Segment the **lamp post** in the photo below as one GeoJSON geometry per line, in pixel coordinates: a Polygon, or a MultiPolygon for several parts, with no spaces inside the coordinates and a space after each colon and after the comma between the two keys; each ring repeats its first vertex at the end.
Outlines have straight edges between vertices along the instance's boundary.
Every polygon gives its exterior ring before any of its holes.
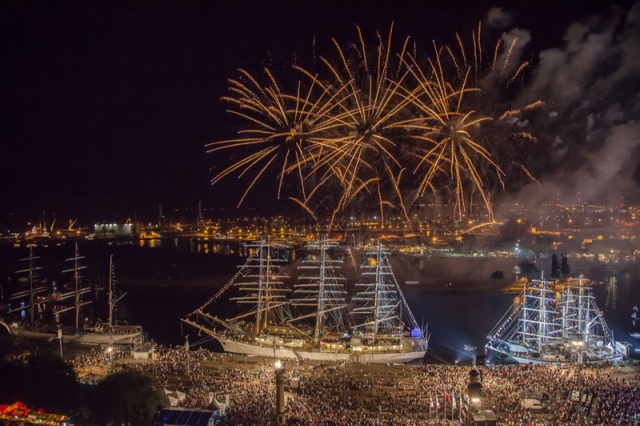
{"type": "Polygon", "coordinates": [[[63,345],[62,347],[63,334],[60,323],[58,323],[57,336],[59,340],[60,348],[60,357],[63,358],[63,345]]]}
{"type": "Polygon", "coordinates": [[[113,354],[114,349],[112,346],[108,346],[105,351],[107,356],[109,369],[109,372],[111,372],[113,367],[114,359],[114,352],[113,354]]]}
{"type": "Polygon", "coordinates": [[[274,364],[275,376],[275,386],[276,396],[275,411],[274,415],[276,424],[278,425],[282,425],[286,424],[287,418],[287,412],[285,402],[284,391],[285,377],[284,379],[285,371],[285,367],[281,361],[277,360],[274,364]]]}

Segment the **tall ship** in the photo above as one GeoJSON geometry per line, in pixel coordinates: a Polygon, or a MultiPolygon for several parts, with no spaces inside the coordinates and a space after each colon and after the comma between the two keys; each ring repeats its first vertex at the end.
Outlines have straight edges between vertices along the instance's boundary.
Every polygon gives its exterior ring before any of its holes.
{"type": "Polygon", "coordinates": [[[541,279],[526,283],[520,295],[516,297],[513,306],[489,334],[486,349],[496,354],[501,358],[522,363],[595,363],[620,360],[623,354],[617,351],[612,332],[607,325],[602,311],[598,308],[588,280],[584,278],[572,278],[562,281],[546,280],[542,274],[541,279]]]}
{"type": "Polygon", "coordinates": [[[56,289],[50,292],[46,286],[36,286],[37,270],[41,269],[34,262],[39,258],[33,256],[33,247],[30,247],[29,257],[21,260],[28,261],[29,267],[16,273],[27,273],[29,290],[14,293],[9,299],[13,301],[26,301],[11,313],[19,312],[25,314],[21,321],[8,317],[0,322],[0,326],[6,328],[10,335],[23,338],[47,340],[62,339],[64,343],[101,344],[132,344],[141,340],[143,333],[142,327],[137,325],[117,324],[114,320],[113,315],[115,306],[125,295],[114,297],[113,288],[115,279],[114,274],[113,256],[110,257],[109,274],[108,305],[108,322],[103,322],[99,320],[91,324],[85,322],[81,328],[80,322],[82,307],[91,304],[91,300],[84,300],[84,296],[92,290],[82,285],[82,271],[87,268],[81,264],[83,257],[79,253],[78,245],[76,242],[74,257],[65,260],[73,263],[73,268],[67,269],[62,272],[73,274],[73,289],[66,292],[61,292],[56,289]],[[74,325],[70,327],[61,325],[61,316],[67,312],[74,312],[74,325]]]}
{"type": "Polygon", "coordinates": [[[303,361],[330,361],[374,363],[407,362],[423,358],[426,353],[428,341],[425,330],[418,326],[392,272],[388,257],[389,253],[379,244],[374,251],[364,253],[359,279],[351,287],[341,272],[343,252],[338,243],[323,238],[321,241],[305,244],[302,258],[297,264],[295,278],[283,273],[294,266],[281,255],[287,248],[264,240],[248,246],[252,253],[229,283],[203,305],[185,317],[181,321],[218,340],[225,352],[303,361]],[[216,304],[226,292],[233,293],[224,299],[235,302],[235,310],[222,318],[226,304],[216,304]]]}

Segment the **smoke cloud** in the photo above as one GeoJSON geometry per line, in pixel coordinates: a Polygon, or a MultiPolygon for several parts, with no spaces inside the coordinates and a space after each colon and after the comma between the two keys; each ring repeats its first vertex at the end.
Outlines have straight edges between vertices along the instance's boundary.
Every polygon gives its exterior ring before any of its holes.
{"type": "MultiPolygon", "coordinates": [[[[636,3],[627,11],[617,6],[582,21],[573,23],[567,28],[561,46],[541,51],[537,57],[519,102],[522,106],[537,99],[545,102],[545,109],[527,128],[539,139],[541,155],[540,160],[545,163],[539,167],[539,182],[528,185],[514,198],[508,198],[507,203],[517,202],[531,206],[547,202],[575,202],[579,192],[582,201],[605,203],[619,202],[622,196],[627,203],[640,202],[640,188],[638,181],[640,162],[640,53],[640,3],[636,3]]],[[[505,42],[517,34],[523,35],[523,30],[515,29],[502,35],[505,42]]],[[[500,14],[492,9],[490,13],[498,23],[500,14]]]]}
{"type": "Polygon", "coordinates": [[[497,7],[491,7],[487,13],[486,20],[486,24],[491,28],[499,29],[503,29],[510,25],[511,21],[511,16],[501,8],[497,7]]]}

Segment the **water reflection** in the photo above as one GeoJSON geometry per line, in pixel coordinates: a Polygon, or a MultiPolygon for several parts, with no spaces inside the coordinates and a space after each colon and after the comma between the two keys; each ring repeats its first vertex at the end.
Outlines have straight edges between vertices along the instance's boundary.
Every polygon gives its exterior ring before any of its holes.
{"type": "MultiPolygon", "coordinates": [[[[118,265],[122,286],[127,285],[128,296],[119,305],[120,313],[131,323],[143,324],[153,339],[165,344],[183,344],[184,339],[180,329],[180,318],[206,301],[237,272],[237,267],[251,251],[239,242],[187,237],[118,242],[87,243],[83,250],[88,252],[87,258],[106,262],[112,252],[118,265]]],[[[513,296],[502,294],[498,289],[470,291],[436,291],[424,285],[402,287],[408,302],[419,323],[429,325],[431,349],[449,362],[456,360],[466,344],[483,348],[487,333],[501,320],[502,315],[515,303],[513,296]]],[[[640,306],[640,268],[616,272],[593,270],[589,264],[581,269],[578,264],[571,268],[577,274],[584,272],[591,279],[602,284],[593,286],[593,291],[617,340],[627,341],[640,350],[640,341],[629,334],[640,331],[640,321],[632,322],[633,306],[640,306]]],[[[399,265],[398,271],[408,274],[409,270],[424,268],[424,280],[431,280],[459,270],[462,259],[446,258],[437,261],[421,259],[415,264],[399,265]]],[[[10,246],[0,247],[0,273],[7,277],[14,273],[20,258],[26,257],[25,246],[17,250],[10,246]]],[[[43,258],[60,264],[68,257],[69,245],[58,247],[52,245],[41,252],[43,258]]],[[[491,264],[475,276],[486,277],[493,270],[506,268],[497,259],[490,259],[491,264]]],[[[272,256],[296,258],[304,255],[304,251],[288,250],[270,252],[272,256]]],[[[349,253],[344,266],[351,264],[355,271],[358,262],[353,253],[349,253]]],[[[550,271],[550,264],[542,264],[539,268],[550,271]]],[[[107,264],[96,269],[107,271],[107,264]]],[[[640,356],[640,351],[632,354],[640,356]]]]}
{"type": "Polygon", "coordinates": [[[191,252],[196,253],[211,254],[234,255],[238,254],[243,255],[244,250],[239,250],[238,247],[227,244],[200,242],[192,241],[191,246],[191,252]]]}
{"type": "MultiPolygon", "coordinates": [[[[253,255],[257,247],[255,242],[224,241],[217,239],[210,239],[206,238],[148,238],[139,240],[139,247],[144,248],[158,249],[167,250],[167,249],[188,252],[195,254],[216,255],[226,255],[246,257],[253,255]]],[[[285,259],[295,261],[296,257],[296,251],[287,246],[272,246],[270,252],[272,257],[276,257],[285,259]]]]}
{"type": "Polygon", "coordinates": [[[140,247],[153,248],[158,248],[162,247],[162,240],[158,238],[157,239],[153,238],[154,239],[148,238],[150,239],[140,239],[139,242],[140,247]]]}
{"type": "Polygon", "coordinates": [[[241,243],[233,242],[224,242],[217,240],[213,240],[209,241],[208,238],[150,238],[139,240],[139,246],[143,248],[160,249],[172,249],[185,250],[192,253],[203,254],[228,255],[236,255],[245,256],[249,254],[241,243]]]}
{"type": "Polygon", "coordinates": [[[607,288],[605,301],[605,305],[604,307],[606,312],[615,313],[617,304],[618,292],[618,281],[616,276],[612,275],[606,278],[607,288]]]}

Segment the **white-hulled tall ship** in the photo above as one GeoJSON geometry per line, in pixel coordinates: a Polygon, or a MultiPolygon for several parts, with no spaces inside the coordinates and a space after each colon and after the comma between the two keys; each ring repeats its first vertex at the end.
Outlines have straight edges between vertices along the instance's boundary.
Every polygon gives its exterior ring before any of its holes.
{"type": "Polygon", "coordinates": [[[424,357],[428,345],[426,333],[418,324],[399,286],[389,261],[390,253],[378,244],[374,251],[367,252],[360,269],[361,277],[356,284],[357,291],[352,300],[353,307],[352,314],[355,320],[351,342],[351,348],[357,359],[364,362],[405,362],[424,357]]]}
{"type": "Polygon", "coordinates": [[[361,279],[350,297],[345,278],[339,273],[340,257],[340,246],[323,238],[320,242],[307,244],[304,249],[306,254],[297,269],[296,283],[288,287],[285,282],[287,277],[281,274],[284,260],[275,255],[282,247],[263,241],[250,246],[253,253],[230,282],[205,304],[185,317],[182,321],[215,338],[226,352],[258,356],[305,361],[346,361],[377,363],[406,362],[423,358],[427,349],[427,339],[412,315],[390,267],[386,252],[379,244],[376,251],[366,255],[361,279]],[[231,288],[239,295],[229,298],[238,304],[248,306],[250,310],[222,319],[211,313],[212,304],[231,288]]]}
{"type": "Polygon", "coordinates": [[[6,328],[11,335],[22,338],[48,340],[61,339],[64,343],[103,344],[132,344],[142,339],[142,326],[115,324],[113,318],[114,305],[125,296],[113,297],[114,269],[112,256],[110,257],[108,323],[98,321],[91,325],[87,324],[80,328],[80,315],[82,307],[93,302],[82,299],[92,289],[82,286],[82,271],[87,268],[80,263],[84,257],[79,255],[79,248],[76,242],[74,257],[66,260],[73,262],[73,267],[62,272],[73,272],[73,290],[63,293],[54,291],[45,295],[48,289],[44,286],[34,288],[36,271],[41,268],[36,267],[34,261],[38,258],[33,256],[33,248],[30,247],[30,257],[22,260],[29,261],[29,268],[16,272],[21,273],[28,272],[29,290],[16,293],[11,296],[10,300],[19,300],[28,297],[28,305],[22,305],[13,312],[29,312],[29,321],[17,321],[7,320],[0,321],[0,325],[6,328]],[[73,328],[63,327],[60,321],[61,315],[70,311],[74,311],[75,317],[75,323],[73,328]],[[35,316],[36,308],[42,312],[48,311],[56,323],[50,322],[46,318],[44,322],[36,321],[35,316]],[[65,304],[67,300],[73,300],[73,304],[69,305],[65,304]]]}
{"type": "Polygon", "coordinates": [[[616,349],[612,333],[606,323],[603,312],[598,308],[588,280],[583,278],[558,281],[546,280],[543,275],[540,280],[535,280],[525,285],[519,296],[515,298],[514,304],[488,336],[486,348],[502,358],[521,363],[595,363],[620,360],[623,356],[616,349]]]}

